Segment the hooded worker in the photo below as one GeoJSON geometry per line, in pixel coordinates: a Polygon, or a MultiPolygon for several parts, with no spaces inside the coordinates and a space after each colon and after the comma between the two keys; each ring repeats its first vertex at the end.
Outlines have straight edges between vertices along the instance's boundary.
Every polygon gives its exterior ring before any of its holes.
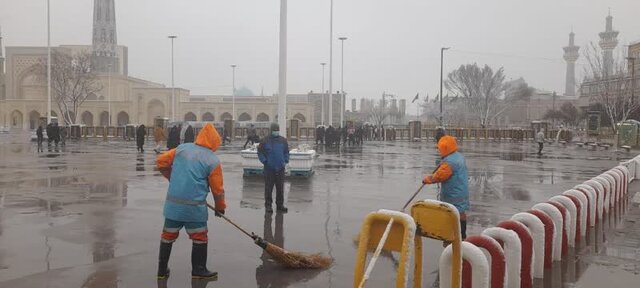
{"type": "Polygon", "coordinates": [[[427,184],[442,183],[441,192],[439,197],[441,201],[454,205],[460,214],[460,223],[462,239],[466,239],[466,212],[469,208],[468,173],[464,156],[458,150],[456,139],[452,136],[444,135],[438,140],[437,147],[442,158],[438,167],[432,175],[425,176],[423,180],[423,184],[427,184]]]}
{"type": "Polygon", "coordinates": [[[224,193],[222,167],[219,159],[214,152],[221,146],[221,139],[215,128],[210,124],[206,124],[198,135],[195,143],[186,143],[159,156],[157,160],[157,168],[170,182],[164,208],[165,221],[161,239],[159,255],[158,279],[162,280],[169,277],[168,263],[173,242],[178,238],[179,230],[184,227],[189,237],[193,242],[191,258],[192,266],[192,277],[196,279],[217,279],[217,273],[209,271],[206,267],[208,245],[207,226],[208,212],[206,204],[207,195],[211,190],[215,203],[216,216],[225,213],[226,206],[224,193]]]}

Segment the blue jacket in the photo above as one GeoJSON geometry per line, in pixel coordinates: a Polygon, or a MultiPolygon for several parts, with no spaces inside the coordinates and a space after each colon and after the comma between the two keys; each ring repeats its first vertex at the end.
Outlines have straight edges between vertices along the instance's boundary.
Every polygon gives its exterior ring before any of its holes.
{"type": "Polygon", "coordinates": [[[455,152],[443,158],[443,162],[447,163],[452,171],[452,174],[450,178],[442,183],[442,188],[441,201],[449,203],[455,206],[461,214],[467,211],[469,207],[468,173],[464,156],[460,152],[455,152]]]}
{"type": "Polygon", "coordinates": [[[283,137],[279,136],[270,136],[265,138],[258,148],[258,156],[260,161],[264,166],[265,170],[275,171],[279,171],[285,168],[285,167],[289,162],[289,149],[287,140],[283,137]]]}

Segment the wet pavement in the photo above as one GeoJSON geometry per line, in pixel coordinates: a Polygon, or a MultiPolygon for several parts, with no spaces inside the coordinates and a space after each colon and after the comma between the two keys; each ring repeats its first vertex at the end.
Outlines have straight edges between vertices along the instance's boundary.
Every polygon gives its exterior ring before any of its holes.
{"type": "MultiPolygon", "coordinates": [[[[154,168],[155,155],[149,142],[144,154],[135,152],[135,142],[90,140],[80,142],[68,141],[66,147],[38,153],[34,144],[26,143],[27,135],[0,135],[0,283],[0,287],[154,287],[159,239],[163,221],[162,209],[168,183],[154,168]]],[[[366,214],[381,208],[398,210],[420,184],[422,176],[434,168],[437,155],[433,143],[371,142],[362,147],[339,149],[320,149],[315,174],[310,178],[287,179],[285,189],[289,213],[265,216],[263,206],[263,183],[261,178],[242,176],[239,141],[230,147],[223,147],[219,153],[224,169],[228,216],[275,244],[293,251],[322,252],[336,259],[332,268],[324,271],[290,271],[281,269],[247,238],[228,224],[210,214],[209,231],[209,269],[220,272],[218,281],[207,283],[190,281],[190,242],[183,232],[174,247],[170,263],[171,275],[166,287],[351,287],[356,250],[354,239],[366,214]]],[[[469,213],[469,235],[474,234],[602,172],[634,154],[607,151],[589,151],[573,147],[547,147],[544,156],[537,156],[533,143],[464,142],[462,146],[470,171],[471,209],[469,213]]],[[[627,214],[611,219],[592,233],[572,254],[571,260],[556,264],[551,277],[537,283],[536,287],[603,287],[611,277],[624,285],[640,282],[640,208],[631,205],[627,214]]],[[[393,287],[397,255],[386,254],[377,262],[369,287],[393,287]]],[[[429,288],[436,280],[438,259],[442,249],[440,242],[425,240],[424,280],[429,288]]],[[[435,199],[437,190],[431,185],[418,197],[435,199]]],[[[633,184],[630,191],[640,191],[640,184],[633,184]]]]}

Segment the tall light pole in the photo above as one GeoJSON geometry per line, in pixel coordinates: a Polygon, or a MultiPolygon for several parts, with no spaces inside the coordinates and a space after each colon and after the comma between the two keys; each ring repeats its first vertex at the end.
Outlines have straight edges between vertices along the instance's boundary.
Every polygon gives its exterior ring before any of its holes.
{"type": "Polygon", "coordinates": [[[111,103],[111,90],[112,64],[108,64],[108,108],[108,122],[107,127],[108,127],[112,124],[112,120],[111,103]]]}
{"type": "Polygon", "coordinates": [[[440,93],[439,97],[440,105],[439,121],[441,126],[444,126],[443,117],[443,57],[444,51],[450,49],[450,47],[442,47],[441,50],[441,55],[440,84],[440,93]]]}
{"type": "Polygon", "coordinates": [[[322,67],[322,81],[321,100],[321,105],[322,103],[321,110],[321,123],[324,127],[325,121],[325,98],[326,94],[324,88],[325,90],[325,67],[326,63],[322,62],[324,63],[320,63],[322,67]]]}
{"type": "Polygon", "coordinates": [[[635,60],[638,58],[632,57],[627,57],[627,61],[628,59],[631,63],[631,104],[634,104],[635,102],[635,60]]]}
{"type": "Polygon", "coordinates": [[[171,41],[171,76],[172,96],[172,121],[175,121],[175,100],[176,102],[175,95],[175,84],[174,79],[175,81],[174,74],[174,40],[178,37],[173,35],[167,37],[172,40],[171,41]]]}
{"type": "Polygon", "coordinates": [[[51,124],[51,89],[51,56],[50,25],[50,0],[47,0],[47,124],[51,124]]]}
{"type": "Polygon", "coordinates": [[[340,106],[340,126],[344,125],[344,109],[345,111],[344,103],[345,99],[344,86],[344,41],[347,40],[347,37],[341,37],[337,38],[341,41],[341,85],[340,106]]]}
{"type": "Polygon", "coordinates": [[[333,89],[332,84],[333,61],[333,44],[332,46],[333,40],[333,0],[330,0],[330,35],[329,40],[330,38],[329,45],[329,81],[329,125],[333,125],[333,108],[332,110],[333,99],[332,94],[333,96],[332,89],[333,89]]]}
{"type": "Polygon", "coordinates": [[[235,121],[236,119],[235,96],[236,96],[235,75],[235,72],[237,65],[233,64],[231,65],[232,71],[232,120],[235,121]]]}
{"type": "Polygon", "coordinates": [[[287,138],[286,119],[286,110],[287,90],[286,86],[287,82],[287,21],[287,0],[281,0],[280,16],[279,63],[279,86],[278,109],[278,121],[280,128],[280,133],[283,137],[287,138]]]}

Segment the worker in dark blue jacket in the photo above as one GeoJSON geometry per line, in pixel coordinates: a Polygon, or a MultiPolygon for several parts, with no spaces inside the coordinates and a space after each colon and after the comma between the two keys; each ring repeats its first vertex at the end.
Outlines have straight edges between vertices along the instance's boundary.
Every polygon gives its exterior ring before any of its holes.
{"type": "Polygon", "coordinates": [[[278,133],[280,129],[278,123],[272,123],[270,127],[270,135],[264,138],[258,148],[258,155],[260,162],[264,165],[265,189],[265,209],[266,213],[273,213],[272,202],[273,202],[272,195],[274,184],[276,188],[276,205],[279,212],[287,213],[288,209],[284,205],[284,186],[285,168],[289,161],[289,149],[287,140],[278,133]]]}

